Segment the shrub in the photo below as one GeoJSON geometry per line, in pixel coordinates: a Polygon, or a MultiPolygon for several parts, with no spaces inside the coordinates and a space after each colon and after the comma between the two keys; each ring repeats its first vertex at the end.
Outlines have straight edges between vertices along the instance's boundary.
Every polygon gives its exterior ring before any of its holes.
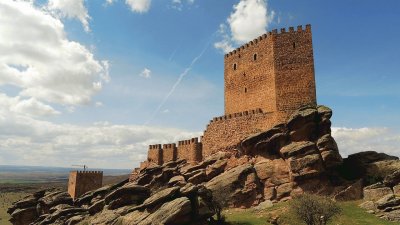
{"type": "Polygon", "coordinates": [[[341,213],[341,210],[337,203],[326,197],[308,194],[304,194],[291,201],[290,207],[292,212],[302,221],[308,225],[326,225],[332,218],[341,213]]]}

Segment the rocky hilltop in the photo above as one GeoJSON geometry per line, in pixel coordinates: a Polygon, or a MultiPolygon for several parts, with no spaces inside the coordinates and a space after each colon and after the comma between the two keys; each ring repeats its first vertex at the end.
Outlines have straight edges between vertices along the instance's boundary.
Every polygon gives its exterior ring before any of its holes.
{"type": "Polygon", "coordinates": [[[67,193],[44,191],[38,192],[16,203],[8,211],[12,217],[11,222],[16,225],[29,224],[136,224],[140,225],[163,224],[167,225],[208,224],[221,207],[246,208],[256,206],[263,202],[274,202],[285,201],[305,192],[332,196],[335,200],[349,200],[367,198],[363,207],[380,216],[392,220],[400,220],[400,199],[395,196],[399,194],[400,173],[399,175],[400,163],[398,158],[372,152],[361,153],[350,156],[346,159],[342,159],[335,141],[331,135],[331,109],[324,106],[305,106],[296,111],[286,123],[278,125],[267,131],[251,136],[238,143],[236,149],[219,152],[196,164],[187,163],[185,160],[173,161],[160,165],[151,165],[139,171],[134,171],[129,180],[89,192],[74,201],[67,193]]]}

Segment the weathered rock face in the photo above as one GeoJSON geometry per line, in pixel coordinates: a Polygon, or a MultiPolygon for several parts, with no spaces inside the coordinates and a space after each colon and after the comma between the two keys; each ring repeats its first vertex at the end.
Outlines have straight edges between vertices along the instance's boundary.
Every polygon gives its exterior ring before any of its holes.
{"type": "Polygon", "coordinates": [[[398,195],[398,188],[400,185],[400,181],[398,178],[400,172],[396,171],[384,177],[384,182],[381,182],[365,187],[363,191],[364,197],[364,202],[359,206],[365,209],[369,212],[373,213],[382,218],[393,221],[400,221],[400,198],[398,195]]]}
{"type": "Polygon", "coordinates": [[[150,192],[150,188],[131,183],[122,182],[116,185],[104,187],[94,191],[87,193],[73,202],[66,192],[44,192],[40,195],[35,194],[14,204],[14,206],[7,212],[11,214],[11,223],[19,225],[37,225],[54,224],[59,225],[84,223],[91,224],[121,224],[150,225],[154,224],[177,225],[204,223],[208,219],[214,215],[211,190],[206,189],[201,185],[194,185],[190,183],[181,188],[177,182],[175,186],[161,190],[150,192]]]}
{"type": "Polygon", "coordinates": [[[330,132],[332,111],[324,106],[306,106],[294,113],[286,124],[282,124],[264,132],[249,137],[237,144],[237,149],[217,153],[196,164],[189,164],[185,160],[173,161],[160,165],[149,165],[141,170],[134,170],[130,180],[89,192],[74,201],[62,192],[40,192],[18,202],[9,210],[13,224],[75,224],[82,221],[92,224],[138,224],[142,225],[153,224],[201,224],[214,215],[215,203],[231,207],[251,207],[263,202],[272,202],[285,201],[304,192],[310,192],[333,196],[337,200],[355,200],[364,197],[366,201],[363,205],[378,212],[384,211],[385,218],[394,219],[398,216],[397,195],[400,191],[399,159],[374,152],[361,153],[353,155],[343,161],[339,153],[337,145],[330,132]],[[369,176],[377,171],[382,174],[381,183],[363,189],[365,183],[370,183],[369,176]],[[351,176],[341,176],[341,174],[350,174],[351,176]]]}

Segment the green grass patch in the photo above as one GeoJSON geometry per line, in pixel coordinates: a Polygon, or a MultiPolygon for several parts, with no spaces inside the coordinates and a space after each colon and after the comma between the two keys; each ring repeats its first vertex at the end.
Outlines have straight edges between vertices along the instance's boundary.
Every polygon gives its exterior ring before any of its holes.
{"type": "Polygon", "coordinates": [[[7,214],[7,210],[12,204],[12,203],[21,199],[27,195],[29,195],[27,193],[19,192],[6,192],[4,193],[0,193],[0,225],[10,225],[12,224],[8,221],[10,218],[11,217],[7,214]]]}
{"type": "MultiPolygon", "coordinates": [[[[250,209],[243,210],[235,209],[231,209],[224,212],[228,223],[232,225],[271,225],[268,223],[268,219],[276,215],[280,215],[279,224],[292,225],[301,225],[305,224],[300,221],[293,215],[288,210],[290,202],[291,201],[283,203],[279,203],[275,205],[271,208],[258,211],[250,209]]],[[[394,225],[400,223],[391,222],[381,219],[372,214],[367,213],[367,212],[359,207],[357,206],[362,202],[358,201],[352,201],[350,202],[340,202],[339,204],[342,209],[342,213],[338,216],[334,218],[332,222],[328,223],[330,225],[394,225]]]]}

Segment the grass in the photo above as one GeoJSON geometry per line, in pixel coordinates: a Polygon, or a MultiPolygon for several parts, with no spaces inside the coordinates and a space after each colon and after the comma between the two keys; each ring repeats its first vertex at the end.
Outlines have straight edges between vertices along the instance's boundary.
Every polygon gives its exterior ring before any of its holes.
{"type": "MultiPolygon", "coordinates": [[[[248,209],[247,210],[233,209],[225,211],[224,214],[227,218],[227,222],[232,225],[271,225],[267,222],[269,217],[270,218],[275,215],[280,215],[280,224],[293,225],[300,225],[305,224],[300,221],[293,215],[290,214],[288,210],[290,202],[284,203],[277,203],[274,207],[267,209],[259,211],[248,209]]],[[[343,202],[339,203],[342,210],[342,214],[334,218],[332,222],[328,225],[394,225],[399,223],[390,222],[379,218],[374,215],[368,213],[363,210],[357,206],[362,202],[358,201],[353,201],[349,202],[343,202]]]]}
{"type": "Polygon", "coordinates": [[[7,192],[3,193],[0,193],[0,225],[10,225],[12,224],[8,221],[10,218],[11,217],[7,214],[7,210],[11,205],[14,202],[21,199],[27,195],[27,193],[19,192],[7,192]]]}

